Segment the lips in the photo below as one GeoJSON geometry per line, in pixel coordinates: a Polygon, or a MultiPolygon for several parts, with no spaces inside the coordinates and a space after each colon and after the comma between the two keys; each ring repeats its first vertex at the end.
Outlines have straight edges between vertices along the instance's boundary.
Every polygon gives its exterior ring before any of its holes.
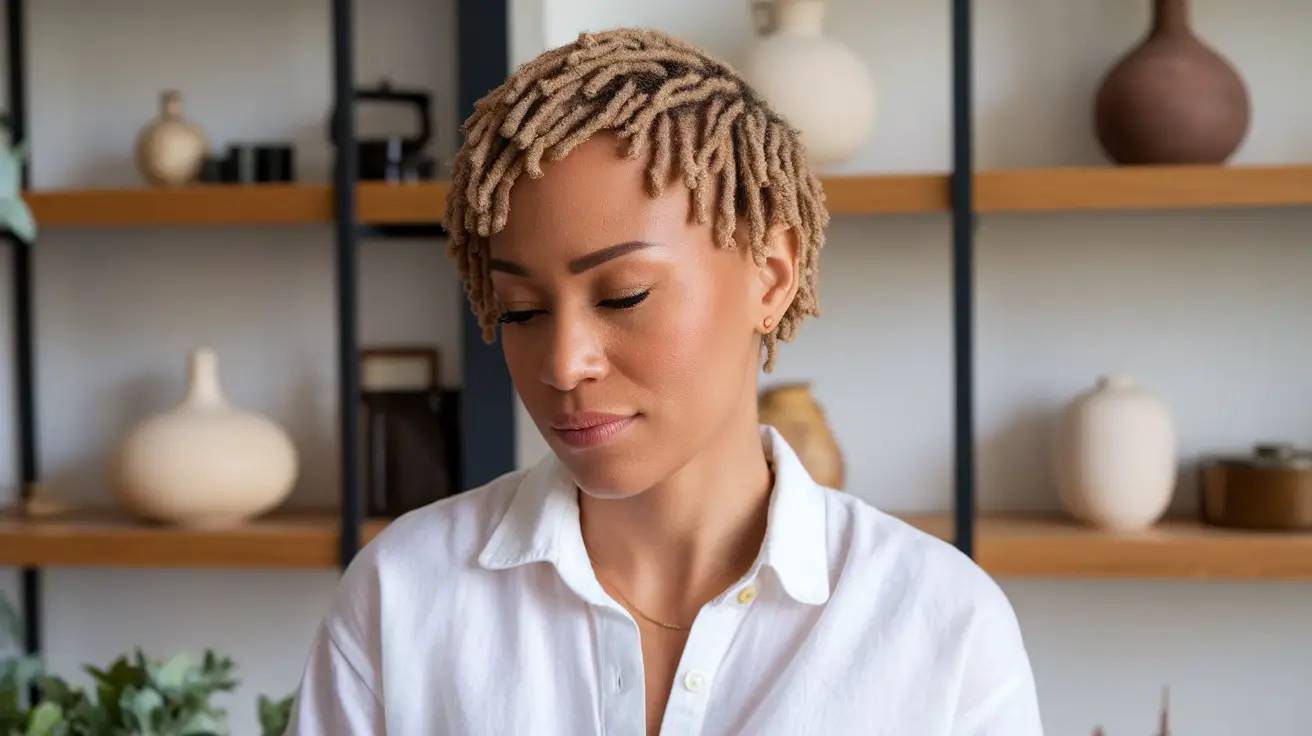
{"type": "Polygon", "coordinates": [[[631,425],[636,419],[636,415],[631,415],[595,412],[578,412],[554,417],[551,423],[552,432],[566,444],[575,448],[587,448],[602,445],[631,425]]]}

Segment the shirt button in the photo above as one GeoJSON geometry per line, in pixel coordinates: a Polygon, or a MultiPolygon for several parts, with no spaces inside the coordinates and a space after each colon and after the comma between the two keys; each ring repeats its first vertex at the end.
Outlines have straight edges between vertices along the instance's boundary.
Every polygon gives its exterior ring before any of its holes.
{"type": "Polygon", "coordinates": [[[684,681],[685,688],[692,692],[700,692],[706,685],[706,678],[705,674],[697,670],[689,671],[685,676],[684,681]]]}
{"type": "Polygon", "coordinates": [[[738,595],[738,602],[745,605],[753,601],[757,593],[757,588],[753,585],[749,585],[741,590],[738,595]]]}

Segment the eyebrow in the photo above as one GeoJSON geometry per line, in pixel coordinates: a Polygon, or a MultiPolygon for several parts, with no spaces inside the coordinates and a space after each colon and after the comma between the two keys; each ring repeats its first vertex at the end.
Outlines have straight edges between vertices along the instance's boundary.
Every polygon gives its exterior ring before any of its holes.
{"type": "MultiPolygon", "coordinates": [[[[633,252],[652,247],[656,244],[645,241],[627,241],[605,247],[571,260],[567,267],[570,273],[577,275],[597,267],[603,264],[633,252]]],[[[493,258],[488,261],[489,269],[527,278],[531,273],[527,268],[520,264],[506,260],[493,258]]]]}

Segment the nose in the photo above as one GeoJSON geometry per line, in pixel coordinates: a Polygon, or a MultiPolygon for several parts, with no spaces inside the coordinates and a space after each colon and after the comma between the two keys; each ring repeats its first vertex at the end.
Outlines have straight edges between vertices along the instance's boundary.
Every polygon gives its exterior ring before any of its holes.
{"type": "Polygon", "coordinates": [[[551,326],[540,368],[540,381],[561,391],[572,390],[585,381],[602,379],[606,374],[608,366],[602,340],[586,318],[558,314],[551,326]]]}

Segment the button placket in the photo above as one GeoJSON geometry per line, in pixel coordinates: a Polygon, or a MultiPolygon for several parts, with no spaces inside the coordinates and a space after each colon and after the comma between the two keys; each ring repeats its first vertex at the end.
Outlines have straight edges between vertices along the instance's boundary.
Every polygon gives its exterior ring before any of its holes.
{"type": "Polygon", "coordinates": [[[606,673],[603,677],[610,686],[603,686],[599,695],[601,703],[602,729],[603,733],[639,733],[645,729],[643,689],[641,685],[642,662],[640,637],[636,627],[624,614],[605,607],[595,609],[597,617],[600,662],[599,673],[606,673]]]}
{"type": "Polygon", "coordinates": [[[699,733],[714,688],[714,684],[728,648],[757,594],[754,582],[727,595],[714,604],[707,606],[698,616],[690,633],[676,676],[676,686],[671,693],[664,717],[663,733],[699,733]],[[743,589],[752,591],[744,597],[743,589]],[[739,603],[741,596],[747,599],[744,603],[739,603]]]}

